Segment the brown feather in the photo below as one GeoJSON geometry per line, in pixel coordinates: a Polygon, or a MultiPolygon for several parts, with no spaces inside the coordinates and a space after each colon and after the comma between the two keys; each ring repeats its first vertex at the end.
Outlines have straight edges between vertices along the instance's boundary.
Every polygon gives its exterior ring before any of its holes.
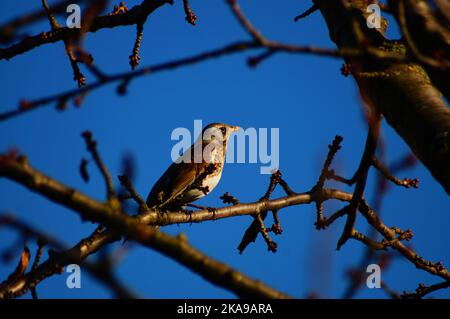
{"type": "MultiPolygon", "coordinates": [[[[179,163],[172,163],[169,167],[152,188],[147,198],[147,206],[162,208],[160,207],[182,206],[204,196],[212,190],[208,186],[204,187],[204,181],[209,178],[222,172],[227,141],[223,141],[222,155],[220,153],[220,163],[212,163],[206,162],[203,158],[201,163],[194,163],[194,145],[190,146],[191,158],[191,163],[186,163],[182,161],[179,163]],[[198,190],[200,194],[194,193],[193,195],[192,189],[198,190]]],[[[202,155],[205,148],[211,141],[202,140],[202,155]]],[[[225,124],[217,123],[212,123],[205,128],[204,131],[208,128],[215,126],[225,126],[225,124]]]]}

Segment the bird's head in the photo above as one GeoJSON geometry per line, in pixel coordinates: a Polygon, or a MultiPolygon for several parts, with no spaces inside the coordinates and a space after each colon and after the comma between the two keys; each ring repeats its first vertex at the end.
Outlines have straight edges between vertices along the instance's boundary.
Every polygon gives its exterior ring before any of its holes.
{"type": "Polygon", "coordinates": [[[227,141],[231,134],[240,128],[237,126],[233,126],[221,123],[211,123],[204,128],[202,132],[202,137],[201,141],[202,145],[202,157],[205,162],[211,163],[215,162],[219,162],[223,163],[225,159],[225,155],[227,147],[227,141]]]}
{"type": "Polygon", "coordinates": [[[226,144],[227,141],[230,136],[233,132],[235,132],[241,128],[239,126],[235,126],[229,125],[222,123],[211,123],[204,128],[202,132],[202,138],[204,142],[208,142],[215,141],[219,142],[221,141],[226,144]]]}

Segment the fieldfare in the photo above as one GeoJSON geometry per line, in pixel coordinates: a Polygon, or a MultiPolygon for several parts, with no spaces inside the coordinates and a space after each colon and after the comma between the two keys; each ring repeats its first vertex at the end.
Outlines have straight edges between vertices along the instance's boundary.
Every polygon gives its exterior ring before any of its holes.
{"type": "Polygon", "coordinates": [[[221,177],[223,169],[228,139],[233,132],[237,131],[240,127],[227,125],[222,123],[213,123],[208,125],[202,130],[202,134],[192,146],[187,150],[173,163],[169,167],[152,188],[147,198],[147,205],[152,208],[173,209],[177,210],[190,203],[209,194],[215,187],[218,183],[221,177]]]}

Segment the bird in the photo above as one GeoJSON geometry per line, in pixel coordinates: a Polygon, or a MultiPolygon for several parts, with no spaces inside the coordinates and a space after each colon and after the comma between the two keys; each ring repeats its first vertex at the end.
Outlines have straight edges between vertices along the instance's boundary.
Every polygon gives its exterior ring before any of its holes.
{"type": "Polygon", "coordinates": [[[147,206],[151,208],[155,208],[165,210],[178,210],[191,203],[209,194],[217,185],[221,179],[225,158],[227,146],[227,142],[232,133],[240,129],[240,126],[234,126],[221,123],[212,123],[203,128],[202,133],[194,143],[177,160],[173,162],[153,186],[146,200],[147,206]]]}

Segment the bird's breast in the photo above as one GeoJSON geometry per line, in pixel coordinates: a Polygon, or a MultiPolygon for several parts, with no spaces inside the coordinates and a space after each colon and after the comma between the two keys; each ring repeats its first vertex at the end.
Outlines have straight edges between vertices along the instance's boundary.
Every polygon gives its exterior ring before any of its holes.
{"type": "Polygon", "coordinates": [[[188,190],[183,196],[183,201],[188,202],[194,201],[205,196],[213,190],[219,182],[221,178],[223,166],[221,163],[218,168],[215,172],[208,175],[202,179],[200,187],[195,187],[188,190]],[[206,194],[204,193],[207,189],[206,194]]]}
{"type": "Polygon", "coordinates": [[[217,172],[216,172],[205,177],[202,183],[202,187],[206,187],[210,190],[208,191],[212,191],[219,182],[221,178],[222,172],[222,167],[220,167],[217,172]]]}

